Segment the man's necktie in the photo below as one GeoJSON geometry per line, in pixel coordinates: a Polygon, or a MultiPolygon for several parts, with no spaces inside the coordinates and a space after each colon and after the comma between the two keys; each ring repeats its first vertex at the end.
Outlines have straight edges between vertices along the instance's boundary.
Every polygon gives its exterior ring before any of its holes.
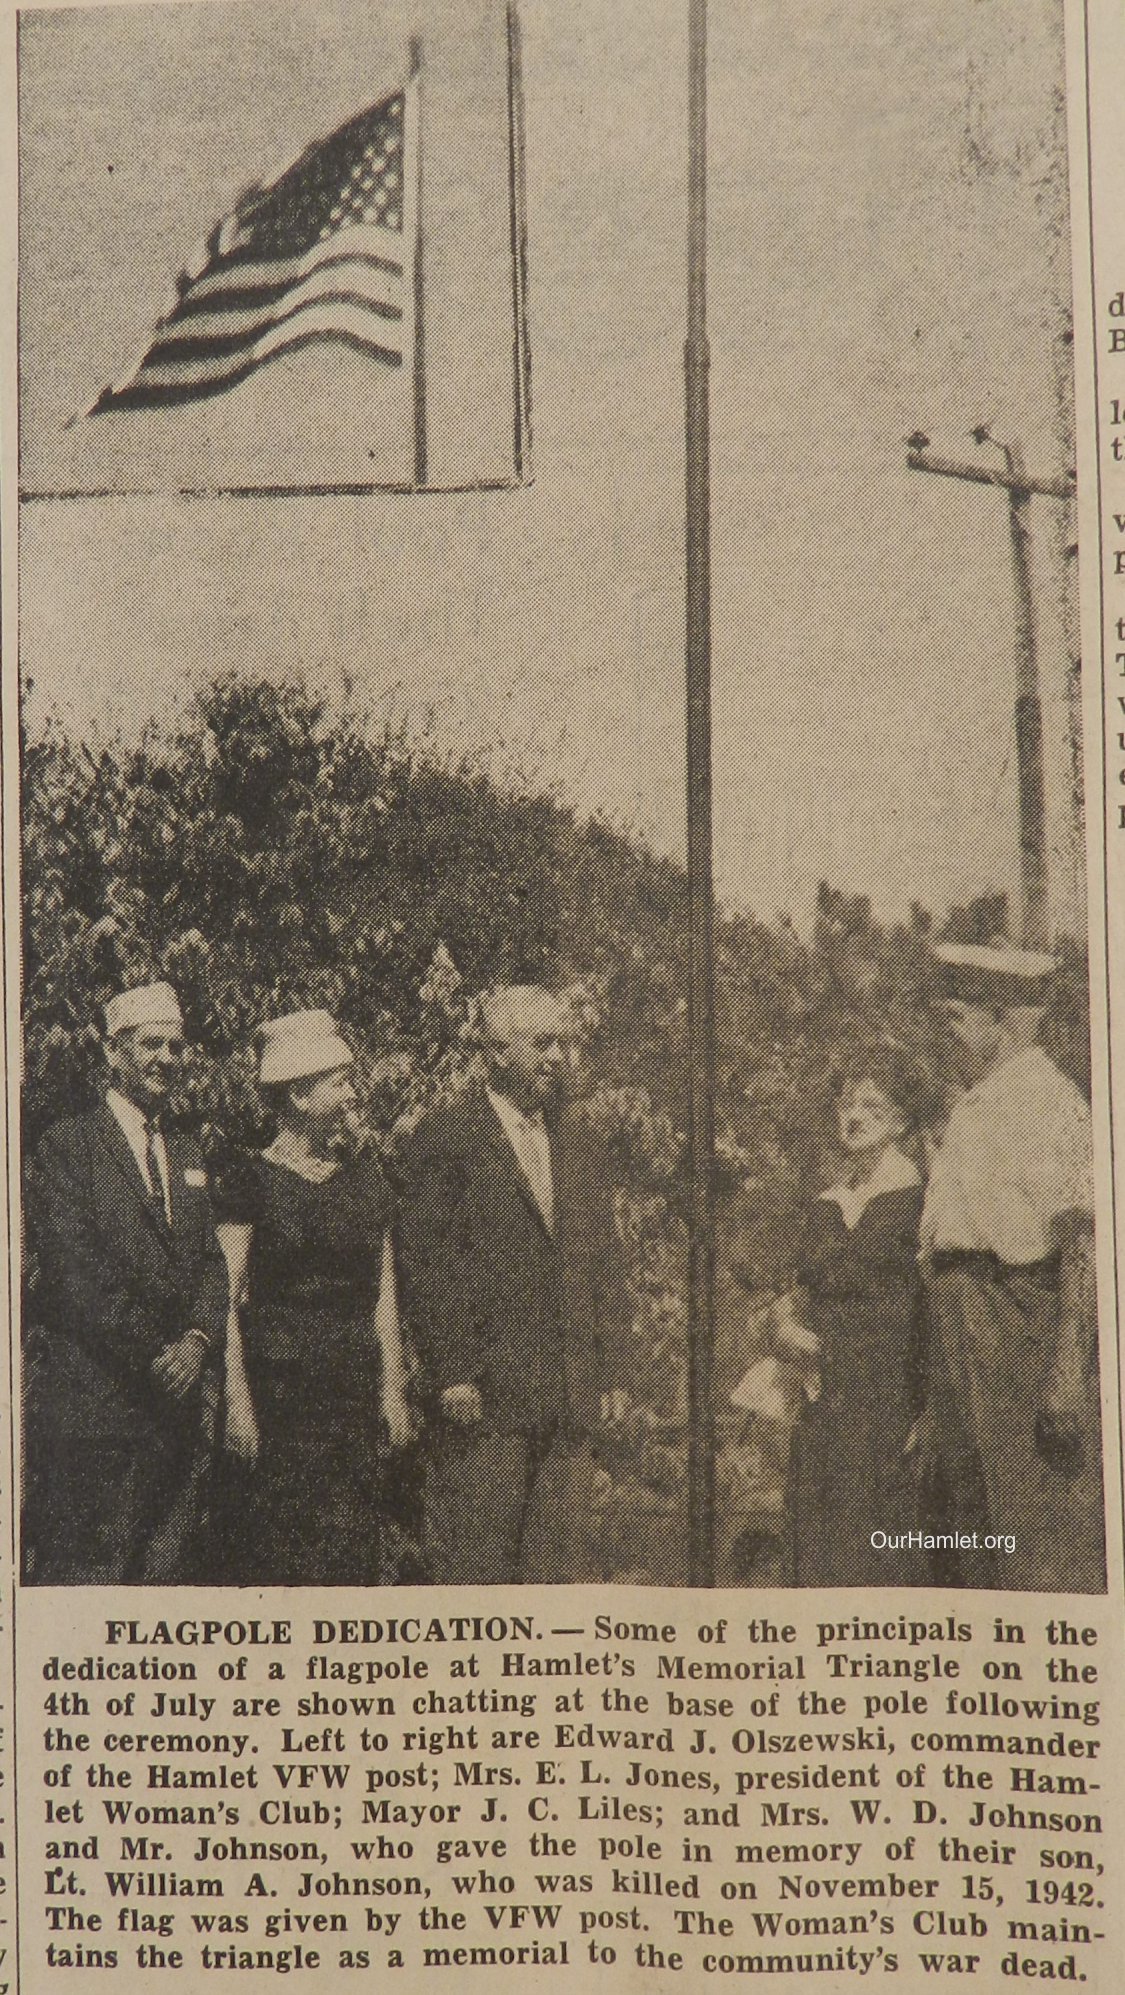
{"type": "Polygon", "coordinates": [[[522,1124],[524,1143],[523,1167],[530,1183],[548,1232],[554,1231],[554,1194],[548,1134],[542,1121],[525,1117],[522,1124]]]}
{"type": "Polygon", "coordinates": [[[145,1167],[148,1180],[150,1201],[154,1211],[162,1224],[167,1228],[169,1221],[165,1197],[164,1182],[160,1166],[157,1126],[151,1121],[145,1120],[145,1167]]]}

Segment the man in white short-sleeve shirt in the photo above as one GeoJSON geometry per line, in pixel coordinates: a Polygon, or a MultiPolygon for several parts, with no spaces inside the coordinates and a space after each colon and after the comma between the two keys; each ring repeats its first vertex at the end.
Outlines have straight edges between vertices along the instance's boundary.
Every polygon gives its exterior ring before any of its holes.
{"type": "Polygon", "coordinates": [[[967,1088],[953,1108],[930,1174],[920,1230],[932,1325],[931,1428],[953,1517],[964,1531],[1016,1542],[1012,1551],[978,1543],[962,1559],[962,1577],[968,1582],[1040,1590],[1098,1591],[1105,1585],[1103,1504],[1097,1395],[1097,1334],[1093,1260],[1093,1192],[1090,1112],[1085,1098],[1037,1041],[1055,960],[1041,952],[950,943],[937,949],[948,1020],[960,1050],[967,1088]]]}

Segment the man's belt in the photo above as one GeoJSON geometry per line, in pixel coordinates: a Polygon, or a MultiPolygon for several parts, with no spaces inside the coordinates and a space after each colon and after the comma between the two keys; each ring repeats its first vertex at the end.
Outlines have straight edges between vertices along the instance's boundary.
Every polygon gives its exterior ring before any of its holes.
{"type": "Polygon", "coordinates": [[[1047,1286],[1057,1281],[1061,1256],[1055,1252],[1034,1262],[1024,1263],[1007,1263],[990,1250],[958,1249],[935,1249],[926,1257],[934,1274],[956,1271],[964,1271],[994,1282],[1003,1283],[1019,1279],[1047,1286]]]}

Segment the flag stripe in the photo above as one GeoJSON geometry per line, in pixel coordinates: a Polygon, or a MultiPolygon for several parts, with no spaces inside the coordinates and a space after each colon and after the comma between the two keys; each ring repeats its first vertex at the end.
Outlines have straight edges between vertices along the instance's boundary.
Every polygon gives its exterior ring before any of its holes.
{"type": "Polygon", "coordinates": [[[235,330],[191,333],[178,337],[159,338],[154,343],[143,365],[164,364],[195,358],[204,359],[242,352],[253,346],[263,331],[272,326],[283,326],[318,304],[352,305],[390,322],[402,321],[402,308],[365,299],[360,295],[344,291],[329,291],[318,297],[235,330]]]}
{"type": "Polygon", "coordinates": [[[282,295],[285,311],[259,300],[241,307],[225,308],[219,294],[212,294],[213,310],[200,309],[182,318],[173,315],[157,329],[148,358],[165,349],[170,341],[188,340],[200,342],[209,337],[244,334],[250,339],[300,306],[324,298],[345,298],[387,320],[402,319],[404,288],[379,272],[369,272],[365,267],[340,262],[327,271],[320,270],[298,287],[288,287],[282,295]]]}
{"type": "MultiPolygon", "coordinates": [[[[315,299],[294,315],[291,323],[268,326],[255,340],[252,347],[246,350],[250,358],[259,359],[309,336],[332,338],[338,333],[346,333],[358,348],[372,347],[385,353],[402,352],[390,342],[376,337],[364,311],[357,311],[345,304],[333,305],[315,299]]],[[[156,356],[147,357],[140,370],[140,378],[158,379],[167,383],[174,379],[192,381],[226,374],[230,371],[223,363],[232,356],[223,354],[212,355],[205,349],[174,359],[166,359],[156,356]]]]}
{"type": "MultiPolygon", "coordinates": [[[[252,282],[248,279],[238,285],[218,283],[211,287],[196,286],[179,303],[164,323],[171,326],[197,314],[268,305],[287,295],[293,287],[292,280],[252,282]]],[[[336,254],[317,268],[330,270],[358,266],[381,274],[401,284],[403,269],[385,259],[336,254]]]]}
{"type": "Polygon", "coordinates": [[[143,367],[136,379],[119,388],[104,390],[93,407],[91,414],[110,409],[138,409],[178,404],[206,398],[236,385],[269,360],[284,352],[297,351],[318,341],[329,338],[393,368],[402,366],[402,353],[379,347],[341,327],[329,333],[318,329],[295,334],[280,347],[262,356],[252,355],[233,368],[196,377],[186,376],[174,369],[165,370],[166,378],[150,378],[143,367]]]}
{"type": "Polygon", "coordinates": [[[275,284],[286,286],[302,279],[324,264],[340,260],[364,259],[396,276],[402,277],[404,267],[400,256],[388,256],[388,248],[400,249],[401,239],[398,233],[373,225],[358,225],[335,231],[332,237],[300,255],[255,259],[237,255],[226,258],[191,281],[189,295],[203,295],[234,283],[239,288],[275,284]]]}

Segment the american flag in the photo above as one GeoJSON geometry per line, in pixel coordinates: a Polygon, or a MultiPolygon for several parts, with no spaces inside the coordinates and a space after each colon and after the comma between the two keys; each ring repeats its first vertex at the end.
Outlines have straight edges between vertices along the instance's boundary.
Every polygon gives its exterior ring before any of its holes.
{"type": "Polygon", "coordinates": [[[250,188],[229,215],[216,224],[177,282],[175,302],[158,323],[142,357],[121,382],[103,390],[88,413],[185,403],[231,388],[273,356],[319,341],[340,341],[395,369],[412,360],[416,204],[417,86],[413,80],[309,147],[272,184],[250,188]]]}

